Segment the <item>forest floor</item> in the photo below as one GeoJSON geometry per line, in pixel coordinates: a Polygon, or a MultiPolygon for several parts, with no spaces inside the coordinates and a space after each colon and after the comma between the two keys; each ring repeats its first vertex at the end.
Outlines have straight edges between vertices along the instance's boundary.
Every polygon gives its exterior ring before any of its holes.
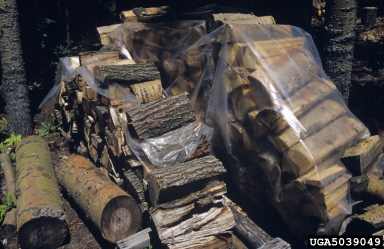
{"type": "MultiPolygon", "coordinates": [[[[62,201],[66,215],[69,231],[68,236],[63,245],[58,248],[65,249],[80,249],[115,248],[115,245],[103,239],[100,233],[94,225],[88,220],[84,214],[64,191],[62,193],[62,201]]],[[[264,206],[255,206],[243,195],[239,191],[231,179],[227,180],[228,190],[228,196],[234,201],[241,206],[251,219],[258,225],[273,237],[279,237],[291,244],[292,248],[299,249],[306,248],[302,242],[295,238],[276,210],[267,204],[264,206]]],[[[381,134],[383,139],[384,124],[382,114],[384,103],[382,96],[378,103],[370,101],[370,95],[377,94],[377,89],[380,89],[379,94],[382,95],[383,89],[383,80],[380,85],[370,90],[363,84],[353,84],[350,97],[350,108],[367,126],[370,130],[372,135],[381,134]],[[380,115],[364,115],[366,108],[373,109],[374,113],[380,112],[380,115]],[[362,101],[362,91],[365,95],[362,101]],[[369,101],[370,105],[365,104],[369,101]]],[[[364,42],[384,44],[384,18],[378,18],[376,25],[370,28],[363,27],[358,19],[357,34],[356,40],[359,47],[364,42]]],[[[60,136],[59,133],[52,135],[48,141],[51,147],[51,155],[53,166],[58,165],[61,161],[63,156],[67,156],[74,151],[70,144],[66,143],[65,138],[60,136]]],[[[13,249],[19,249],[17,236],[7,240],[3,240],[3,246],[0,242],[0,248],[13,249]]],[[[5,202],[6,191],[5,186],[5,181],[1,171],[0,178],[1,203],[5,202]]],[[[162,248],[161,247],[154,235],[151,241],[154,249],[162,248]]],[[[368,73],[374,74],[374,70],[369,69],[368,73]]],[[[142,224],[143,229],[149,224],[142,224]]],[[[0,113],[0,117],[5,115],[0,113]]]]}

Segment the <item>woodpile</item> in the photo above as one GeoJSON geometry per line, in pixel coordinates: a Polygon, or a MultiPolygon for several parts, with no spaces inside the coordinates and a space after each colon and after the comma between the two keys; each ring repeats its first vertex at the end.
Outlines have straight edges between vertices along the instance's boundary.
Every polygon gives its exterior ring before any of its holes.
{"type": "MultiPolygon", "coordinates": [[[[345,106],[334,84],[323,77],[323,73],[307,39],[303,36],[297,36],[297,30],[289,26],[249,25],[248,22],[263,22],[258,18],[241,16],[235,21],[225,15],[199,19],[207,22],[178,22],[171,28],[153,24],[164,18],[183,20],[185,16],[170,14],[167,8],[143,8],[122,13],[123,23],[120,35],[135,61],[119,59],[118,52],[79,54],[79,64],[87,67],[95,79],[79,76],[70,82],[64,82],[59,97],[58,119],[62,116],[70,134],[81,144],[79,151],[86,149],[93,163],[106,171],[115,182],[126,189],[139,204],[142,212],[148,210],[161,241],[170,248],[191,248],[203,244],[212,245],[221,241],[223,236],[229,238],[225,244],[235,241],[229,234],[237,222],[230,205],[221,197],[227,192],[223,177],[226,170],[216,158],[210,155],[209,140],[205,135],[191,140],[184,132],[206,122],[218,129],[228,140],[224,142],[239,159],[232,168],[236,183],[256,202],[263,200],[256,197],[258,190],[265,189],[264,196],[275,204],[284,218],[301,237],[315,233],[338,215],[343,214],[349,203],[349,184],[352,177],[375,168],[381,157],[382,147],[376,137],[368,137],[367,129],[345,106]],[[193,151],[177,152],[186,144],[194,144],[193,151]],[[215,30],[209,40],[202,36],[214,26],[215,30]],[[126,101],[125,92],[135,96],[136,102],[126,101]],[[184,47],[177,42],[187,35],[189,39],[184,47]],[[179,138],[176,144],[168,138],[179,138]],[[159,141],[167,141],[165,145],[159,141]]],[[[114,30],[109,37],[110,41],[116,38],[114,30]]],[[[280,245],[280,240],[269,243],[280,245]]],[[[271,18],[264,18],[273,25],[271,18]]]]}

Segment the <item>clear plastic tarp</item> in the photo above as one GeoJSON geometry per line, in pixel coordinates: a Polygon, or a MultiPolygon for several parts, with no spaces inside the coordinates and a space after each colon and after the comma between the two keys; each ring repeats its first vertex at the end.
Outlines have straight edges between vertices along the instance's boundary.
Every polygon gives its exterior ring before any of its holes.
{"type": "MultiPolygon", "coordinates": [[[[225,24],[207,35],[203,21],[183,21],[170,24],[125,23],[109,35],[117,46],[126,48],[137,63],[154,62],[161,72],[163,87],[168,95],[175,95],[184,92],[188,92],[199,121],[213,128],[212,144],[218,148],[224,147],[230,157],[230,165],[235,182],[254,202],[261,203],[267,200],[273,203],[296,234],[305,241],[308,235],[336,233],[343,217],[351,212],[352,201],[349,195],[350,171],[339,161],[345,150],[363,138],[369,136],[369,131],[350,111],[345,104],[342,96],[324,72],[318,52],[310,35],[298,27],[278,25],[225,24]]],[[[136,141],[126,132],[127,144],[135,150],[139,159],[157,164],[169,165],[176,161],[183,161],[196,143],[192,147],[187,143],[176,150],[178,155],[162,155],[157,153],[164,142],[182,144],[169,133],[160,138],[144,141],[136,141]]],[[[193,137],[211,136],[207,128],[188,128],[187,140],[193,137]]]]}

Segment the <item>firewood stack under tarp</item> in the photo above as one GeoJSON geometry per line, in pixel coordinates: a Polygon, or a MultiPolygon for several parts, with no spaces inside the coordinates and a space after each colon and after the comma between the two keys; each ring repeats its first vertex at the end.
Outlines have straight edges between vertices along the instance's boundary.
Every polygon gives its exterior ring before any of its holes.
{"type": "MultiPolygon", "coordinates": [[[[298,28],[286,26],[235,24],[224,21],[222,26],[218,27],[209,34],[172,57],[182,61],[166,63],[166,68],[176,68],[174,80],[166,90],[169,95],[176,95],[188,91],[199,121],[212,125],[222,136],[213,138],[218,147],[223,146],[231,156],[231,173],[236,183],[255,202],[261,204],[266,200],[271,201],[300,238],[306,239],[307,235],[323,231],[331,233],[338,229],[340,223],[331,223],[339,216],[348,215],[352,203],[349,194],[349,181],[353,175],[374,169],[380,160],[376,152],[368,153],[369,165],[357,166],[340,159],[346,150],[362,139],[369,139],[369,133],[366,127],[348,110],[335,86],[323,72],[317,52],[313,42],[307,34],[298,28]]],[[[168,57],[159,55],[157,64],[161,69],[168,57]]],[[[122,35],[125,44],[130,44],[130,37],[122,35]]],[[[142,39],[149,45],[150,37],[143,35],[142,39]]],[[[125,23],[126,29],[123,33],[134,28],[125,23]]],[[[141,60],[140,55],[135,53],[134,60],[141,60]]]]}
{"type": "Polygon", "coordinates": [[[335,86],[323,72],[318,54],[312,40],[304,31],[295,27],[282,25],[256,25],[223,21],[206,35],[205,21],[182,21],[158,24],[133,22],[124,23],[109,34],[109,41],[120,48],[125,46],[133,60],[119,58],[119,53],[111,51],[80,54],[74,81],[67,80],[62,84],[58,103],[57,118],[62,116],[70,134],[79,142],[79,152],[88,153],[94,163],[103,167],[118,184],[124,185],[144,210],[148,209],[161,241],[171,248],[185,248],[190,244],[215,243],[234,226],[233,215],[221,196],[226,190],[222,175],[228,170],[237,184],[255,203],[272,202],[300,239],[321,231],[330,234],[339,228],[338,217],[347,215],[352,204],[349,194],[349,181],[352,176],[370,171],[377,166],[382,149],[374,138],[370,138],[367,128],[348,110],[335,86]],[[212,145],[226,150],[230,159],[224,162],[227,169],[210,153],[209,141],[212,136],[212,145]],[[373,143],[369,150],[346,151],[364,138],[373,143]],[[349,157],[361,158],[358,165],[349,157]]]}

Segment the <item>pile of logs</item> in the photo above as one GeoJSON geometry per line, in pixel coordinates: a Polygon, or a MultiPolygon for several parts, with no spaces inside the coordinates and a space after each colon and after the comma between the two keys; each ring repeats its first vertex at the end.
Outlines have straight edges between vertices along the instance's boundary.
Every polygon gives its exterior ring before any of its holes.
{"type": "MultiPolygon", "coordinates": [[[[183,93],[168,97],[163,96],[159,70],[151,63],[136,64],[132,60],[120,59],[117,52],[85,52],[79,55],[79,64],[92,71],[96,84],[89,84],[78,74],[73,81],[63,82],[56,111],[56,119],[63,117],[63,123],[70,135],[78,144],[77,152],[90,158],[91,162],[79,156],[72,156],[56,170],[61,184],[84,210],[88,210],[87,203],[96,203],[104,208],[97,209],[91,208],[87,214],[100,230],[105,238],[112,242],[116,242],[136,230],[140,222],[127,219],[129,213],[138,219],[142,216],[137,213],[136,202],[140,205],[141,212],[148,210],[161,242],[172,248],[195,248],[201,245],[223,246],[238,245],[237,248],[244,248],[242,243],[232,232],[236,223],[230,207],[222,198],[227,189],[222,177],[226,171],[220,161],[210,155],[209,135],[201,128],[202,124],[196,120],[195,114],[187,93],[183,93]],[[105,96],[97,92],[112,94],[111,89],[121,89],[131,92],[140,103],[130,103],[105,96]],[[129,196],[102,186],[96,182],[106,182],[104,173],[129,192],[129,196]],[[107,197],[103,205],[88,198],[96,198],[100,194],[107,197]],[[175,161],[167,160],[169,155],[185,162],[173,165],[175,161]],[[96,191],[94,196],[86,197],[96,186],[101,191],[96,191]],[[112,217],[117,209],[121,209],[124,203],[124,211],[112,217]],[[159,144],[165,138],[172,138],[164,144],[159,144]],[[81,179],[91,188],[85,189],[81,179]]],[[[273,238],[269,238],[258,243],[264,244],[273,238]]],[[[116,91],[112,97],[123,93],[116,91]]],[[[124,240],[117,244],[125,245],[124,240]]]]}
{"type": "Polygon", "coordinates": [[[324,78],[305,36],[297,36],[297,31],[288,26],[260,26],[248,24],[264,22],[274,24],[273,18],[255,18],[251,16],[239,16],[233,21],[230,16],[201,13],[198,19],[206,21],[172,23],[173,27],[155,26],[154,22],[166,20],[186,20],[197,14],[173,15],[168,7],[154,8],[139,8],[122,13],[122,25],[99,29],[102,40],[108,43],[120,36],[135,61],[119,58],[118,52],[92,52],[79,55],[79,66],[86,66],[93,75],[93,79],[77,75],[74,81],[63,83],[56,112],[58,120],[62,115],[71,135],[80,143],[78,151],[89,156],[94,164],[103,168],[116,183],[127,188],[131,196],[140,204],[142,211],[149,210],[161,242],[172,248],[187,248],[195,246],[217,244],[235,225],[235,219],[228,204],[221,196],[227,192],[222,176],[226,171],[218,160],[211,155],[207,137],[200,134],[197,140],[184,135],[187,126],[196,127],[207,119],[224,133],[233,149],[230,153],[237,154],[240,164],[234,174],[241,189],[266,189],[268,198],[276,205],[285,220],[302,236],[315,233],[335,217],[346,212],[349,202],[349,180],[354,176],[372,171],[381,159],[382,146],[375,137],[368,137],[366,127],[348,110],[334,84],[324,78]],[[194,144],[192,151],[172,153],[189,144],[194,144]],[[127,101],[126,92],[135,95],[137,102],[127,101]],[[219,106],[212,106],[212,98],[218,98],[219,106]],[[203,36],[210,30],[212,35],[205,41],[203,36]],[[166,92],[172,96],[164,96],[163,86],[169,86],[166,92]],[[187,36],[189,40],[182,45],[178,42],[187,36]],[[169,137],[182,142],[172,143],[169,137]],[[165,146],[159,141],[168,141],[165,146]],[[218,90],[219,80],[222,88],[218,90]],[[212,112],[207,114],[208,106],[212,112]]]}

